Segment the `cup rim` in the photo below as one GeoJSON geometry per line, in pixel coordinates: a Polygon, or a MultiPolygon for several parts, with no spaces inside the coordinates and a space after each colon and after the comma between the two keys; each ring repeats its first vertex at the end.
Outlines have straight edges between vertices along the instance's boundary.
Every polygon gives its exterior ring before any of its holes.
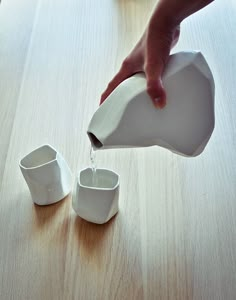
{"type": "Polygon", "coordinates": [[[95,190],[112,191],[119,187],[120,183],[120,178],[119,174],[114,171],[110,169],[104,168],[97,168],[97,170],[109,171],[116,175],[117,177],[117,182],[114,186],[110,188],[100,187],[95,187],[84,185],[81,183],[80,178],[82,172],[90,169],[91,171],[92,169],[91,167],[87,167],[80,170],[78,175],[77,176],[77,185],[79,185],[81,187],[88,189],[95,190]]]}
{"type": "Polygon", "coordinates": [[[41,167],[45,166],[54,162],[57,160],[58,152],[54,147],[49,144],[44,144],[36,148],[30,152],[21,159],[20,160],[19,164],[21,169],[30,170],[37,169],[41,167]],[[23,160],[27,158],[30,155],[44,147],[48,147],[49,148],[55,152],[55,158],[49,161],[42,164],[36,165],[38,166],[30,167],[26,167],[22,164],[23,160]]]}

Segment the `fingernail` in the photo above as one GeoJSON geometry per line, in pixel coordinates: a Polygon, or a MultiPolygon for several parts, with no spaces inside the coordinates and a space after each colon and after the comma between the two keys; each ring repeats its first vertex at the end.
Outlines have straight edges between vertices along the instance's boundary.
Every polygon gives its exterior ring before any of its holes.
{"type": "Polygon", "coordinates": [[[156,98],[154,100],[154,106],[159,109],[160,107],[160,102],[159,104],[160,98],[160,97],[156,98]]]}

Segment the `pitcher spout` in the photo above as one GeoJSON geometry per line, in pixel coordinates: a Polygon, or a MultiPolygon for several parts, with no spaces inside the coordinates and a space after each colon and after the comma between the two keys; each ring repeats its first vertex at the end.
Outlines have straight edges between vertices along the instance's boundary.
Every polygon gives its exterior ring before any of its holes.
{"type": "Polygon", "coordinates": [[[91,132],[87,132],[89,138],[92,146],[94,150],[97,150],[103,148],[104,145],[103,144],[96,136],[96,135],[91,132]]]}

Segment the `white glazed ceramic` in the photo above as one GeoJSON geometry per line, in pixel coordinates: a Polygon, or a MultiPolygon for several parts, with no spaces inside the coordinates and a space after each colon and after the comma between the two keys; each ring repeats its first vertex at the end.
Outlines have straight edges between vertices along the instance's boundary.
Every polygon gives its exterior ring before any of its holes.
{"type": "Polygon", "coordinates": [[[101,224],[105,223],[111,219],[118,211],[119,189],[119,175],[114,172],[110,170],[104,169],[96,169],[96,178],[93,178],[93,172],[91,168],[86,168],[79,173],[78,180],[76,190],[76,195],[73,199],[72,205],[76,213],[82,218],[86,220],[97,224],[101,224]]]}
{"type": "Polygon", "coordinates": [[[151,101],[146,91],[146,80],[144,74],[139,74],[135,75],[121,83],[98,109],[93,116],[90,122],[87,132],[93,146],[95,150],[99,149],[129,147],[144,147],[156,145],[166,148],[181,155],[188,156],[195,156],[200,154],[204,149],[213,131],[215,122],[214,113],[214,79],[206,61],[200,52],[180,52],[175,54],[171,55],[163,75],[163,82],[167,95],[167,106],[163,109],[156,109],[151,101]]]}
{"type": "Polygon", "coordinates": [[[39,205],[47,205],[55,203],[61,200],[71,192],[72,184],[72,175],[70,170],[66,162],[60,153],[51,146],[49,145],[44,145],[39,148],[33,151],[23,158],[20,162],[20,168],[29,188],[32,198],[33,202],[39,205]]]}

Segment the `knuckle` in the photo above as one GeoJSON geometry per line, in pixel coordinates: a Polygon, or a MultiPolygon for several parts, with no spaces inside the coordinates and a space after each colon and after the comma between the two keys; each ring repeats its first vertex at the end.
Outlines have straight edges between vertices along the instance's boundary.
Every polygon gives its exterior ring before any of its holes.
{"type": "Polygon", "coordinates": [[[112,81],[110,81],[107,86],[107,90],[108,89],[112,86],[112,81]]]}
{"type": "Polygon", "coordinates": [[[144,66],[144,71],[147,72],[148,72],[154,68],[155,68],[155,64],[153,63],[146,63],[144,66]]]}
{"type": "Polygon", "coordinates": [[[107,90],[104,92],[106,92],[111,89],[113,88],[114,84],[114,79],[112,80],[108,83],[107,90]]]}
{"type": "Polygon", "coordinates": [[[148,86],[147,89],[147,93],[152,97],[154,97],[156,93],[156,90],[154,86],[148,86]]]}
{"type": "Polygon", "coordinates": [[[128,58],[127,58],[123,61],[122,65],[122,69],[131,70],[133,68],[133,64],[131,60],[128,58]]]}
{"type": "Polygon", "coordinates": [[[151,79],[147,81],[147,91],[152,92],[154,91],[152,90],[156,90],[157,86],[157,80],[151,79]]]}

